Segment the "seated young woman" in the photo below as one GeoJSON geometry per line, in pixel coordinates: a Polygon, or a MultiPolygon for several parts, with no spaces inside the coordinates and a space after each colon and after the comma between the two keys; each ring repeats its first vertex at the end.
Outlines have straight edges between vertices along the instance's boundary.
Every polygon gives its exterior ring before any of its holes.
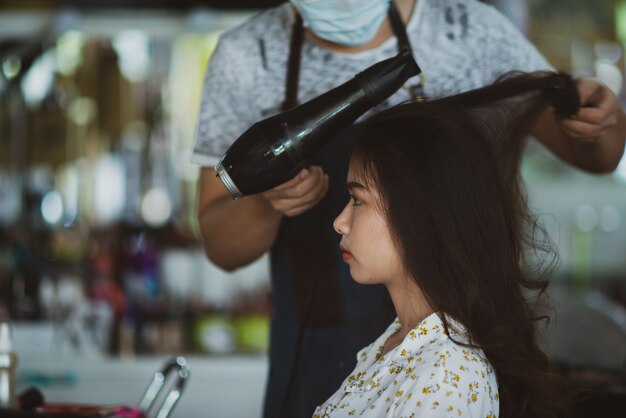
{"type": "Polygon", "coordinates": [[[522,264],[525,251],[546,251],[544,257],[555,254],[535,234],[541,230],[528,210],[520,182],[519,165],[529,127],[545,106],[552,105],[565,116],[575,113],[579,105],[573,80],[564,74],[542,73],[511,75],[485,88],[435,101],[405,104],[383,111],[369,120],[353,151],[347,179],[350,201],[334,222],[334,228],[341,236],[341,250],[354,280],[364,285],[384,284],[389,292],[398,317],[378,339],[358,353],[356,367],[334,395],[316,409],[314,417],[549,417],[558,414],[560,390],[558,379],[549,372],[547,359],[537,343],[536,324],[542,317],[530,306],[541,297],[547,285],[547,268],[530,273],[522,264]]]}

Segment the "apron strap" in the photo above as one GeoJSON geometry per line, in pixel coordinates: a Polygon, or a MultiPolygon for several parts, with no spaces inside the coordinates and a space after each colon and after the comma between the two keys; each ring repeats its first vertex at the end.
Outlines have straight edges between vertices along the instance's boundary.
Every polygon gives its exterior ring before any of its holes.
{"type": "Polygon", "coordinates": [[[295,13],[295,20],[292,27],[289,58],[288,62],[286,88],[285,98],[281,106],[281,111],[285,111],[297,106],[298,104],[297,94],[300,69],[301,53],[303,42],[303,37],[304,33],[303,28],[303,20],[299,13],[295,13]]]}
{"type": "Polygon", "coordinates": [[[405,26],[396,7],[394,2],[391,0],[388,13],[391,23],[394,34],[398,40],[398,47],[400,53],[404,50],[408,50],[412,55],[412,50],[410,42],[407,35],[405,26]]]}
{"type": "MultiPolygon", "coordinates": [[[[286,91],[284,100],[280,108],[280,112],[285,111],[297,106],[299,104],[297,96],[298,94],[298,85],[300,69],[301,54],[304,34],[302,17],[296,11],[295,16],[295,20],[292,27],[289,56],[287,70],[286,87],[286,91]]],[[[398,40],[398,48],[399,52],[406,50],[412,53],[411,45],[407,35],[405,26],[393,1],[390,1],[389,9],[388,13],[394,34],[398,40]]]]}
{"type": "MultiPolygon", "coordinates": [[[[392,27],[395,35],[398,40],[398,46],[399,52],[406,50],[410,52],[419,68],[419,63],[415,59],[413,52],[406,30],[405,26],[393,1],[391,1],[389,9],[389,15],[392,27]]],[[[407,90],[413,102],[420,102],[426,99],[424,90],[425,78],[423,72],[419,69],[419,83],[411,85],[408,81],[404,86],[407,90]]]]}

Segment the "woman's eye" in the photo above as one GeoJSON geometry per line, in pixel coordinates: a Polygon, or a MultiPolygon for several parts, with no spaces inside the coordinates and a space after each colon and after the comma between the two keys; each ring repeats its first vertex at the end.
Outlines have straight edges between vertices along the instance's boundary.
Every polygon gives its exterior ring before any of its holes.
{"type": "Polygon", "coordinates": [[[353,206],[357,206],[361,204],[361,200],[356,197],[357,196],[351,195],[350,194],[350,199],[352,203],[353,206]]]}

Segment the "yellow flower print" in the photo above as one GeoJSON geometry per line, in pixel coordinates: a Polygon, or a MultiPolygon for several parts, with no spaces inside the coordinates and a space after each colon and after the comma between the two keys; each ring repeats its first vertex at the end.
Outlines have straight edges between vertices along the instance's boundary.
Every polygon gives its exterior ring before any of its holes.
{"type": "Polygon", "coordinates": [[[404,391],[401,390],[396,393],[396,397],[401,397],[403,395],[404,391]]]}
{"type": "Polygon", "coordinates": [[[426,327],[422,327],[418,330],[420,331],[420,335],[427,335],[428,333],[428,329],[426,327]]]}
{"type": "Polygon", "coordinates": [[[425,387],[422,389],[422,393],[424,394],[428,394],[432,392],[431,391],[430,387],[425,387]]]}
{"type": "Polygon", "coordinates": [[[453,387],[458,388],[458,382],[460,382],[460,376],[458,374],[454,373],[453,374],[453,379],[452,386],[455,386],[453,387]]]}
{"type": "Polygon", "coordinates": [[[401,352],[401,356],[406,356],[408,353],[409,352],[405,349],[404,348],[401,352]]]}
{"type": "Polygon", "coordinates": [[[473,403],[477,402],[477,397],[476,393],[472,393],[471,396],[471,402],[473,403]]]}
{"type": "Polygon", "coordinates": [[[408,334],[411,339],[416,339],[417,337],[416,333],[414,331],[410,331],[409,334],[408,334]]]}

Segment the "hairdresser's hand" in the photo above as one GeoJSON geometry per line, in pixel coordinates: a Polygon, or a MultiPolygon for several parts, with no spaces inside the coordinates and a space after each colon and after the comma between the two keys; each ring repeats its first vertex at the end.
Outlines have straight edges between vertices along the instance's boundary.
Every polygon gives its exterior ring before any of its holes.
{"type": "Polygon", "coordinates": [[[617,98],[607,86],[597,80],[586,78],[577,79],[577,84],[581,106],[577,114],[571,118],[563,119],[560,123],[563,130],[572,140],[584,143],[593,143],[607,135],[609,136],[623,134],[626,120],[617,98]]]}
{"type": "Polygon", "coordinates": [[[300,171],[294,178],[283,184],[261,194],[271,205],[276,210],[289,217],[296,216],[306,211],[317,204],[325,195],[328,189],[328,175],[324,173],[321,167],[317,166],[311,166],[300,171]]]}

